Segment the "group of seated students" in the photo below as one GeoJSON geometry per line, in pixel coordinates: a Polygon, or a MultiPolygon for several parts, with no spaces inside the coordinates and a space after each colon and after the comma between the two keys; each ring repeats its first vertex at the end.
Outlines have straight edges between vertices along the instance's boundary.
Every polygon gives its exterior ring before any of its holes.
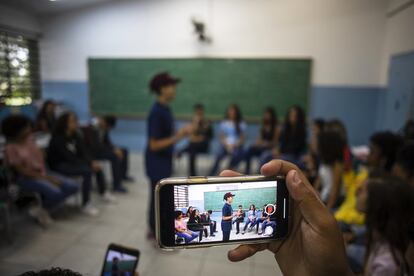
{"type": "Polygon", "coordinates": [[[190,206],[189,206],[185,215],[184,215],[182,211],[178,210],[175,211],[175,232],[178,238],[183,239],[186,244],[192,241],[197,238],[199,238],[198,241],[201,242],[204,234],[206,238],[209,236],[214,238],[216,231],[217,222],[211,219],[212,210],[209,210],[201,214],[199,210],[190,206]],[[209,233],[208,235],[207,226],[209,229],[209,233]]]}
{"type": "MultiPolygon", "coordinates": [[[[252,145],[246,147],[246,124],[243,122],[241,112],[237,105],[230,105],[226,113],[226,118],[219,126],[220,149],[209,175],[216,175],[220,167],[221,161],[229,155],[230,161],[226,168],[235,169],[244,161],[246,175],[251,172],[250,162],[253,157],[259,157],[260,165],[274,158],[283,159],[294,163],[303,170],[319,193],[321,200],[334,215],[344,235],[349,260],[355,272],[369,271],[367,275],[394,275],[406,272],[407,262],[414,262],[414,197],[414,120],[409,120],[399,132],[381,131],[370,136],[368,156],[356,156],[352,154],[344,124],[338,119],[326,121],[319,119],[313,120],[307,137],[308,131],[304,111],[298,106],[291,107],[286,114],[284,124],[280,126],[273,108],[265,108],[258,138],[252,145]]],[[[244,227],[254,225],[254,209],[252,205],[247,215],[249,220],[244,227]]],[[[236,220],[237,232],[241,232],[238,225],[242,221],[241,217],[236,220]]]]}
{"type": "Polygon", "coordinates": [[[244,227],[241,233],[243,236],[247,232],[252,231],[256,226],[256,234],[261,235],[263,234],[264,236],[269,235],[265,233],[266,227],[271,226],[275,232],[276,226],[276,221],[274,217],[270,215],[268,215],[265,211],[267,204],[264,205],[262,210],[259,213],[254,204],[251,204],[247,213],[247,217],[242,205],[238,205],[238,209],[236,212],[236,216],[233,220],[232,224],[236,224],[236,235],[240,234],[240,223],[244,223],[244,227]],[[259,232],[259,227],[261,223],[261,227],[259,232]]]}
{"type": "Polygon", "coordinates": [[[56,118],[56,104],[52,101],[46,101],[38,114],[34,123],[28,117],[21,115],[11,115],[5,118],[1,124],[2,135],[7,139],[4,151],[4,163],[13,173],[16,184],[24,191],[34,192],[40,195],[42,204],[41,208],[33,208],[28,211],[41,225],[46,226],[53,221],[50,216],[50,212],[61,206],[67,198],[81,190],[82,202],[82,212],[91,216],[98,216],[99,210],[91,203],[92,178],[95,176],[99,194],[104,202],[112,203],[116,201],[115,197],[108,189],[103,169],[99,160],[107,160],[111,163],[113,184],[112,192],[124,193],[128,192],[123,186],[123,180],[132,180],[128,175],[128,152],[113,145],[109,137],[109,133],[116,123],[116,118],[111,116],[99,117],[96,123],[80,128],[75,113],[71,112],[65,112],[56,118]],[[39,132],[50,136],[49,144],[44,150],[37,145],[34,134],[39,132]],[[81,184],[77,180],[81,178],[81,184]]]}
{"type": "MultiPolygon", "coordinates": [[[[211,219],[212,210],[207,210],[206,212],[202,213],[196,208],[189,206],[185,214],[180,210],[175,210],[175,232],[178,238],[182,238],[186,244],[198,238],[199,243],[203,238],[203,233],[206,238],[209,236],[215,237],[217,222],[211,219]]],[[[236,224],[237,234],[240,234],[240,223],[244,223],[244,228],[241,234],[245,234],[246,230],[249,232],[256,228],[256,234],[261,235],[266,235],[265,232],[266,227],[271,226],[275,232],[276,222],[274,217],[268,215],[265,211],[266,204],[260,212],[257,211],[254,204],[251,204],[249,209],[247,212],[247,217],[242,205],[239,205],[236,213],[236,217],[232,220],[232,225],[236,224]],[[260,223],[261,224],[260,231],[259,230],[260,223]]]]}
{"type": "MultiPolygon", "coordinates": [[[[213,165],[208,175],[216,175],[220,168],[221,163],[226,157],[230,157],[228,168],[236,168],[241,162],[245,161],[245,174],[251,173],[251,158],[258,157],[261,165],[276,157],[282,157],[283,159],[296,162],[306,149],[306,134],[305,117],[303,109],[298,106],[294,106],[289,109],[286,116],[286,121],[283,127],[280,127],[275,109],[272,107],[267,107],[264,111],[261,123],[260,132],[254,143],[248,147],[245,147],[246,141],[246,130],[247,126],[243,119],[240,108],[237,105],[233,104],[228,107],[225,115],[225,119],[219,125],[218,135],[220,146],[213,165]]],[[[177,153],[179,158],[183,153],[188,153],[190,162],[189,169],[189,175],[197,175],[195,162],[197,154],[208,152],[209,144],[213,136],[213,132],[212,123],[205,117],[203,104],[196,104],[194,108],[194,113],[192,122],[193,126],[193,131],[187,147],[177,153]]]]}

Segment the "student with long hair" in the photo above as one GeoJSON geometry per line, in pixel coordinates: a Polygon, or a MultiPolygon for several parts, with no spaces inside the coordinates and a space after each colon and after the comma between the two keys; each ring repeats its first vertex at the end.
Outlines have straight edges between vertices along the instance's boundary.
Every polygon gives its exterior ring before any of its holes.
{"type": "Polygon", "coordinates": [[[35,126],[35,130],[38,131],[49,133],[53,131],[54,126],[56,122],[56,117],[55,113],[56,109],[56,103],[52,100],[46,100],[43,104],[36,118],[35,126]]]}
{"type": "Polygon", "coordinates": [[[249,147],[246,152],[244,158],[246,162],[245,174],[250,174],[251,162],[252,157],[259,157],[265,152],[277,146],[279,137],[278,120],[276,113],[273,107],[267,107],[264,111],[260,130],[260,134],[257,138],[254,144],[249,147]]]}
{"type": "Polygon", "coordinates": [[[414,204],[413,190],[405,183],[399,179],[391,176],[383,175],[371,176],[360,188],[357,195],[357,208],[366,214],[367,240],[367,244],[365,256],[365,264],[364,275],[406,275],[407,263],[404,254],[406,252],[409,242],[409,227],[413,220],[414,204]]]}
{"type": "Polygon", "coordinates": [[[305,152],[306,148],[306,139],[307,135],[306,130],[305,114],[303,109],[299,106],[292,106],[288,111],[285,117],[285,122],[282,130],[280,136],[280,144],[279,151],[281,158],[295,163],[299,163],[299,159],[301,155],[305,152]]]}
{"type": "Polygon", "coordinates": [[[256,214],[256,209],[254,204],[251,204],[247,213],[247,217],[242,234],[246,234],[245,233],[248,227],[250,227],[249,230],[249,231],[253,229],[256,224],[257,215],[256,214]]]}
{"type": "Polygon", "coordinates": [[[246,125],[243,121],[241,112],[239,108],[236,104],[231,104],[227,109],[225,119],[220,125],[220,139],[221,147],[217,156],[214,164],[210,172],[210,175],[216,175],[219,168],[221,161],[228,155],[231,157],[229,165],[229,168],[235,168],[239,164],[243,157],[243,146],[245,142],[245,135],[246,125]]]}
{"type": "Polygon", "coordinates": [[[183,215],[181,211],[178,210],[174,212],[175,214],[175,232],[177,236],[184,239],[186,244],[198,237],[198,233],[188,230],[187,225],[183,219],[183,215]]]}
{"type": "Polygon", "coordinates": [[[78,176],[82,177],[82,200],[83,212],[89,215],[94,216],[98,215],[99,210],[91,204],[91,197],[90,199],[92,180],[92,174],[96,175],[98,190],[104,201],[112,202],[116,199],[107,191],[105,179],[102,169],[98,162],[89,155],[83,141],[79,133],[77,116],[73,112],[68,112],[61,115],[57,120],[47,152],[49,166],[54,170],[66,176],[78,176]]]}
{"type": "Polygon", "coordinates": [[[199,240],[201,243],[203,234],[203,231],[205,236],[207,239],[208,234],[207,230],[204,226],[201,220],[201,217],[198,209],[194,209],[191,213],[189,219],[187,223],[188,228],[191,230],[196,232],[199,231],[199,240]]]}
{"type": "Polygon", "coordinates": [[[315,188],[320,190],[320,196],[322,200],[327,206],[330,209],[337,208],[343,199],[342,188],[342,179],[344,171],[343,156],[343,151],[344,145],[342,140],[338,133],[331,131],[323,131],[318,138],[318,151],[320,160],[320,164],[318,173],[318,177],[315,183],[315,188]]]}

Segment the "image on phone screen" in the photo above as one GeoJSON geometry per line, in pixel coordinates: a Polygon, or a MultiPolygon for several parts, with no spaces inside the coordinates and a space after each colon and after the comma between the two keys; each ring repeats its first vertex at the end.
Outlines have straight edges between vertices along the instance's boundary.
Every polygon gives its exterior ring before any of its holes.
{"type": "Polygon", "coordinates": [[[138,260],[136,256],[127,254],[127,253],[109,249],[106,254],[104,267],[103,269],[102,276],[133,276],[136,266],[138,260]]]}
{"type": "Polygon", "coordinates": [[[276,210],[278,205],[277,198],[277,180],[272,181],[231,183],[222,183],[191,185],[174,185],[174,218],[175,240],[175,245],[194,243],[213,243],[240,240],[271,239],[275,237],[278,230],[276,214],[276,210]]]}

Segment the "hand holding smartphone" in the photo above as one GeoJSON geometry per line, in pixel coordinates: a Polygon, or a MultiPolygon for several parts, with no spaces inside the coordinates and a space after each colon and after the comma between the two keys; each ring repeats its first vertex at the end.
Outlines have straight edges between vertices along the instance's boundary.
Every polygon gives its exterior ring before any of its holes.
{"type": "Polygon", "coordinates": [[[130,248],[115,244],[109,244],[105,257],[102,269],[101,276],[115,276],[119,275],[128,276],[132,276],[137,275],[136,270],[138,264],[140,253],[138,250],[130,248]]]}
{"type": "Polygon", "coordinates": [[[258,175],[255,176],[169,178],[161,180],[156,187],[156,226],[157,231],[156,236],[160,247],[166,249],[203,247],[216,245],[240,243],[262,243],[282,239],[287,236],[289,228],[289,196],[286,186],[284,177],[279,176],[267,177],[258,175]]]}

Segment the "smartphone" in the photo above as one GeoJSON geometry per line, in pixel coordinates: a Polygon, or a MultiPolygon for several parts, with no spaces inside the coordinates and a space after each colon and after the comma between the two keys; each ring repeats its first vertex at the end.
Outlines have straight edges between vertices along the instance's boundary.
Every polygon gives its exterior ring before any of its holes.
{"type": "Polygon", "coordinates": [[[114,244],[110,244],[107,249],[102,269],[101,276],[108,276],[117,275],[132,276],[134,275],[138,264],[140,254],[139,250],[130,248],[120,245],[114,244]]]}
{"type": "Polygon", "coordinates": [[[267,177],[259,175],[249,175],[251,176],[227,177],[207,177],[167,178],[162,180],[157,184],[155,197],[156,223],[156,238],[159,246],[164,249],[204,247],[240,243],[261,243],[284,238],[289,234],[290,210],[290,198],[286,187],[285,178],[281,176],[267,177]]]}

